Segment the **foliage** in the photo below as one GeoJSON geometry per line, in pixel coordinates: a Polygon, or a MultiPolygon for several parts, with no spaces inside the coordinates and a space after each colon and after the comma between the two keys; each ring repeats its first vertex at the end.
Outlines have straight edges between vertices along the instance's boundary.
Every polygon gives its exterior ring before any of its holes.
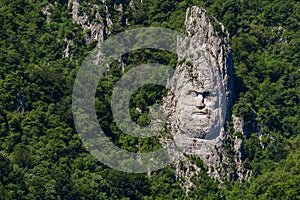
{"type": "MultiPolygon", "coordinates": [[[[71,8],[67,1],[1,0],[0,5],[0,167],[0,199],[200,199],[299,199],[300,111],[299,102],[300,92],[299,49],[300,44],[299,17],[300,4],[297,0],[283,1],[255,0],[251,1],[237,0],[207,0],[203,1],[185,0],[172,0],[162,1],[156,0],[132,1],[135,6],[130,6],[130,1],[106,1],[108,11],[100,1],[89,0],[80,12],[87,12],[90,18],[88,3],[99,3],[100,15],[106,20],[109,15],[113,23],[111,34],[136,27],[149,26],[158,26],[183,31],[186,9],[193,5],[199,5],[207,9],[209,15],[215,17],[224,24],[230,33],[233,52],[237,98],[233,110],[236,115],[243,117],[251,133],[245,138],[239,133],[232,133],[244,139],[245,156],[243,163],[245,167],[252,170],[251,182],[226,182],[222,185],[208,177],[203,169],[199,177],[194,177],[194,186],[188,194],[181,188],[172,166],[150,174],[128,174],[115,171],[100,163],[87,152],[75,130],[71,110],[71,97],[74,80],[81,62],[95,45],[94,43],[86,44],[84,29],[72,21],[71,8]],[[72,50],[72,59],[62,57],[63,52],[66,47],[65,38],[73,41],[72,50]],[[43,8],[51,2],[51,21],[46,24],[46,17],[42,12],[43,8]],[[122,13],[117,9],[122,2],[123,8],[122,13]]],[[[161,147],[157,139],[139,139],[129,136],[118,129],[113,119],[110,107],[110,98],[113,86],[123,73],[115,62],[97,90],[96,109],[102,128],[115,144],[131,151],[147,152],[161,147]]],[[[145,125],[149,122],[149,106],[160,102],[165,88],[150,86],[141,88],[132,96],[131,115],[136,122],[145,125]],[[141,109],[142,113],[136,112],[136,107],[141,109]]],[[[137,65],[149,62],[155,62],[175,67],[177,57],[169,52],[146,49],[124,55],[123,60],[126,65],[126,71],[137,65]]],[[[202,162],[196,159],[195,164],[202,166],[202,162]]]]}

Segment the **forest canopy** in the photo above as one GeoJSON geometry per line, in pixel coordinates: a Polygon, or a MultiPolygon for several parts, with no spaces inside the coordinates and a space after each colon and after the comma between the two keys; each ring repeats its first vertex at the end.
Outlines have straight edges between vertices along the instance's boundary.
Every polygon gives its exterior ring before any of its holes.
{"type": "MultiPolygon", "coordinates": [[[[71,110],[73,85],[78,70],[83,59],[95,46],[95,42],[86,43],[86,31],[79,25],[73,22],[69,1],[0,0],[0,195],[0,199],[195,199],[300,199],[300,135],[300,29],[300,2],[295,0],[284,1],[256,0],[249,1],[239,0],[207,0],[203,1],[189,0],[146,0],[142,1],[134,0],[134,10],[130,5],[130,1],[105,1],[112,23],[109,31],[111,35],[131,28],[154,26],[183,31],[186,9],[193,5],[201,6],[207,10],[208,15],[223,23],[230,34],[234,63],[236,97],[233,111],[235,115],[243,118],[250,131],[249,135],[243,136],[245,156],[243,163],[245,167],[252,170],[250,181],[241,182],[230,179],[221,184],[211,178],[204,172],[195,179],[193,187],[186,194],[171,165],[150,175],[144,174],[130,174],[116,171],[107,167],[95,159],[84,147],[75,129],[71,110]],[[72,59],[62,56],[66,46],[65,38],[73,40],[72,59]],[[51,3],[51,21],[47,23],[47,17],[42,10],[51,3]],[[123,4],[123,12],[118,11],[118,4],[123,4]],[[254,118],[256,122],[255,129],[252,124],[254,118]],[[258,128],[261,135],[256,135],[258,128]]],[[[156,138],[138,139],[127,135],[120,131],[113,120],[110,110],[110,99],[113,85],[123,73],[117,65],[112,64],[109,74],[97,89],[96,109],[100,124],[105,132],[117,146],[133,151],[148,152],[160,146],[156,138]]],[[[149,86],[133,94],[132,100],[133,108],[137,105],[141,108],[142,112],[131,109],[131,115],[137,123],[144,125],[149,122],[149,106],[157,101],[159,103],[164,92],[163,88],[149,86]]],[[[139,62],[158,62],[172,66],[176,65],[177,56],[167,52],[143,50],[129,53],[123,57],[128,70],[139,62]]],[[[100,15],[106,17],[105,6],[100,1],[86,0],[89,4],[98,3],[103,11],[100,15]]],[[[82,6],[82,12],[89,8],[82,6]]]]}

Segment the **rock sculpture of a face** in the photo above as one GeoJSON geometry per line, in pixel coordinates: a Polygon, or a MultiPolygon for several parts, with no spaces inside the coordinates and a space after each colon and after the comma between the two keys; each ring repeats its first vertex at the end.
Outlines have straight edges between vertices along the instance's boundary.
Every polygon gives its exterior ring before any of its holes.
{"type": "MultiPolygon", "coordinates": [[[[173,135],[177,137],[189,139],[202,139],[211,140],[216,138],[219,136],[224,125],[226,101],[225,96],[225,90],[222,83],[222,77],[217,65],[217,63],[210,53],[199,45],[184,46],[189,50],[183,50],[186,52],[197,52],[198,56],[184,58],[185,62],[178,66],[176,70],[172,81],[173,105],[175,111],[173,114],[173,119],[176,125],[176,131],[173,130],[173,135]]],[[[192,40],[188,42],[194,44],[197,42],[192,40]]]]}
{"type": "Polygon", "coordinates": [[[215,151],[222,151],[225,132],[224,130],[226,118],[226,110],[228,107],[228,94],[226,97],[226,92],[228,88],[227,62],[225,54],[226,50],[224,39],[220,39],[217,35],[213,27],[205,13],[201,8],[193,7],[187,11],[186,28],[189,38],[188,40],[178,41],[177,45],[178,63],[173,76],[169,84],[170,91],[164,101],[164,106],[168,124],[175,145],[182,153],[199,156],[203,160],[205,164],[215,167],[215,162],[220,163],[221,158],[217,157],[221,154],[215,151]]]}
{"type": "Polygon", "coordinates": [[[228,163],[228,158],[225,149],[225,138],[227,137],[225,131],[225,123],[230,115],[230,107],[232,104],[232,94],[228,91],[233,91],[232,72],[231,51],[228,45],[229,34],[225,30],[224,26],[219,23],[221,31],[217,32],[213,26],[205,11],[201,8],[194,6],[187,10],[185,23],[188,40],[178,40],[177,47],[178,63],[173,76],[169,83],[170,90],[164,100],[164,109],[167,119],[167,124],[172,137],[167,138],[161,141],[168,149],[176,167],[177,176],[184,177],[187,181],[193,176],[193,172],[180,170],[181,166],[179,161],[184,161],[186,169],[192,165],[186,155],[192,155],[200,158],[207,167],[207,173],[216,178],[222,177],[226,174],[226,170],[222,168],[222,163],[228,163]]]}
{"type": "MultiPolygon", "coordinates": [[[[196,60],[191,59],[187,62],[189,66],[179,66],[186,68],[183,70],[179,70],[180,72],[175,84],[176,86],[175,93],[177,101],[175,107],[178,127],[179,133],[191,138],[206,139],[213,139],[219,136],[222,124],[224,118],[222,110],[222,97],[223,99],[222,92],[224,91],[222,87],[220,74],[214,69],[215,65],[209,58],[205,57],[203,59],[199,58],[196,60]]],[[[206,52],[202,51],[202,56],[210,56],[206,52]]]]}
{"type": "Polygon", "coordinates": [[[190,136],[195,138],[202,137],[208,132],[211,125],[211,121],[213,113],[212,113],[215,107],[217,101],[217,97],[212,96],[212,91],[208,88],[203,87],[199,87],[191,82],[189,82],[184,86],[182,87],[179,95],[177,104],[176,111],[178,117],[179,125],[179,129],[183,132],[190,136]]]}

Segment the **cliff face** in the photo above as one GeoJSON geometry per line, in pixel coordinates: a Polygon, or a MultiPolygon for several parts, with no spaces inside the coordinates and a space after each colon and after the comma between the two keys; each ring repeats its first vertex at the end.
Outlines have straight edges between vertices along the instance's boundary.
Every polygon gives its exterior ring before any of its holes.
{"type": "MultiPolygon", "coordinates": [[[[190,178],[202,169],[192,164],[186,157],[195,156],[202,160],[210,176],[220,180],[235,173],[233,170],[228,167],[231,162],[235,162],[241,172],[241,160],[236,158],[230,159],[226,152],[226,139],[236,140],[233,147],[236,155],[240,158],[242,147],[242,142],[237,139],[231,138],[227,135],[225,129],[226,123],[231,117],[230,109],[232,105],[234,91],[233,90],[233,71],[231,49],[229,45],[229,35],[225,30],[224,26],[216,21],[211,21],[206,14],[205,10],[195,6],[187,9],[185,23],[186,27],[186,31],[191,40],[187,41],[180,41],[178,44],[178,64],[176,68],[175,73],[170,83],[170,91],[164,101],[164,108],[168,123],[169,129],[177,147],[170,148],[170,153],[174,155],[174,160],[178,176],[187,182],[186,186],[191,185],[190,178]],[[195,168],[192,170],[182,170],[182,162],[185,166],[184,169],[195,168]],[[176,152],[175,148],[180,149],[176,152]]],[[[236,175],[242,176],[242,172],[236,175]]]]}
{"type": "MultiPolygon", "coordinates": [[[[85,40],[86,44],[96,41],[99,45],[104,39],[105,35],[109,34],[113,24],[112,23],[110,14],[107,6],[105,1],[101,2],[97,4],[91,4],[86,1],[70,0],[68,2],[68,8],[70,8],[71,12],[70,14],[74,23],[82,27],[85,32],[85,40]]],[[[72,59],[72,48],[75,44],[72,38],[64,38],[65,45],[65,49],[62,53],[62,57],[67,57],[72,59]]],[[[46,18],[46,22],[49,23],[52,21],[51,16],[51,12],[54,8],[58,6],[56,2],[53,4],[49,4],[44,7],[42,11],[46,18]]]]}

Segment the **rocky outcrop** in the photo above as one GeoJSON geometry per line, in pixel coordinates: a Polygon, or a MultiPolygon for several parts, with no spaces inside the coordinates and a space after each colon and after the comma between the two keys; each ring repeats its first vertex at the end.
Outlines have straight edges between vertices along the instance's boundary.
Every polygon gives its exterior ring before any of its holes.
{"type": "MultiPolygon", "coordinates": [[[[208,18],[204,9],[194,6],[187,10],[185,23],[186,27],[186,31],[191,40],[187,41],[180,41],[178,44],[178,63],[173,77],[170,81],[170,91],[164,99],[164,108],[168,123],[168,127],[175,142],[175,148],[169,148],[170,154],[174,155],[174,160],[178,176],[185,179],[186,187],[191,185],[190,178],[202,169],[193,165],[193,171],[182,171],[179,166],[183,163],[188,169],[192,164],[186,156],[197,156],[203,161],[209,175],[220,180],[230,174],[230,169],[223,166],[229,166],[230,160],[226,154],[225,141],[227,137],[225,129],[225,123],[231,116],[230,109],[233,99],[233,70],[231,53],[231,49],[229,45],[229,35],[222,24],[208,18]],[[217,33],[216,29],[220,30],[217,33]],[[174,149],[180,149],[179,151],[174,149]]],[[[168,144],[167,140],[163,143],[168,144]]]]}
{"type": "Polygon", "coordinates": [[[63,52],[63,58],[70,58],[70,60],[72,59],[71,50],[71,46],[75,43],[71,40],[68,40],[66,37],[64,40],[66,43],[66,47],[64,51],[63,52]]]}
{"type": "Polygon", "coordinates": [[[43,8],[42,13],[43,11],[43,13],[46,17],[46,22],[48,25],[51,21],[51,8],[54,6],[51,4],[47,5],[43,8]]]}
{"type": "MultiPolygon", "coordinates": [[[[71,12],[72,18],[74,22],[82,27],[85,32],[85,40],[86,44],[91,43],[89,42],[95,41],[99,44],[104,40],[104,36],[110,34],[110,29],[112,28],[113,24],[105,1],[99,3],[98,5],[96,4],[91,5],[91,4],[84,1],[80,1],[76,0],[68,0],[68,7],[71,8],[71,12]],[[105,9],[105,14],[102,13],[103,16],[100,15],[100,6],[105,9]]],[[[72,45],[76,45],[72,39],[73,38],[65,38],[64,41],[66,45],[65,49],[62,53],[62,57],[67,58],[72,58],[72,45]]],[[[49,4],[45,6],[42,10],[43,13],[46,17],[46,23],[51,23],[51,13],[53,9],[59,5],[56,1],[54,4],[49,4]]]]}
{"type": "Polygon", "coordinates": [[[80,3],[76,0],[70,0],[68,4],[70,5],[68,6],[72,5],[72,17],[74,21],[78,24],[80,24],[87,33],[85,38],[87,43],[88,43],[93,40],[99,41],[98,42],[98,43],[102,42],[104,39],[104,33],[105,27],[103,21],[103,20],[100,15],[98,9],[97,11],[98,6],[94,4],[91,8],[92,15],[94,15],[97,20],[97,22],[93,22],[90,18],[89,20],[87,13],[84,12],[83,15],[79,15],[80,3]],[[95,11],[96,9],[96,13],[92,13],[95,11]]]}

